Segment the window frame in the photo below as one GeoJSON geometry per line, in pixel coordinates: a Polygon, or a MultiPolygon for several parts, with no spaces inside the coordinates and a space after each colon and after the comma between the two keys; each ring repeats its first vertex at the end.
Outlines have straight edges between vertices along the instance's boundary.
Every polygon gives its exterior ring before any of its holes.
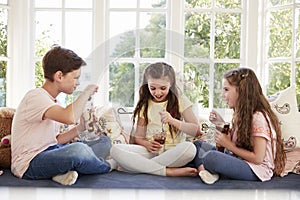
{"type": "MultiPolygon", "coordinates": [[[[9,0],[8,36],[8,54],[7,77],[7,106],[17,107],[19,103],[27,91],[34,88],[34,68],[31,66],[35,66],[34,49],[34,43],[35,39],[34,30],[34,0],[9,0]]],[[[262,84],[263,90],[266,91],[267,62],[266,55],[266,32],[266,6],[267,0],[263,1],[255,1],[241,0],[245,9],[242,19],[241,42],[241,57],[239,61],[242,66],[248,66],[255,70],[258,77],[262,84]]],[[[92,29],[93,35],[92,40],[92,45],[94,49],[100,46],[107,48],[109,37],[108,27],[109,25],[108,5],[109,0],[99,1],[93,0],[93,19],[94,21],[92,29]]],[[[184,26],[184,0],[180,1],[168,1],[168,7],[167,16],[169,27],[167,26],[171,31],[177,34],[183,34],[184,26]],[[171,13],[170,10],[177,15],[171,13]]],[[[108,103],[108,91],[109,87],[108,80],[108,74],[99,82],[100,88],[98,101],[102,104],[108,103]]],[[[171,36],[167,40],[167,52],[176,52],[183,55],[183,41],[178,41],[175,35],[171,36]]],[[[175,55],[169,55],[163,60],[174,66],[177,72],[183,73],[183,60],[175,55]]],[[[100,55],[99,64],[107,68],[107,64],[111,61],[105,51],[100,55]]],[[[291,84],[296,82],[295,64],[291,72],[291,84]]],[[[300,62],[300,58],[295,58],[293,63],[300,62]]],[[[294,5],[300,4],[293,1],[294,5]]],[[[139,88],[138,83],[134,87],[139,88]]],[[[157,61],[161,59],[156,59],[152,61],[157,61]]],[[[211,107],[205,111],[207,113],[211,107]]],[[[137,93],[134,98],[137,99],[137,93]]],[[[209,61],[210,64],[215,62],[209,61]]]]}

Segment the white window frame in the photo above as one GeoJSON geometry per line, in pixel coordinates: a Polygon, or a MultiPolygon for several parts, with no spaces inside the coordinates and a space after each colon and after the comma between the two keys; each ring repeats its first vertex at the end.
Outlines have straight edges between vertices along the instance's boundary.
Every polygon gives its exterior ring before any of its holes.
{"type": "MultiPolygon", "coordinates": [[[[34,88],[34,68],[35,64],[34,53],[34,17],[33,6],[34,0],[9,0],[8,42],[8,56],[7,79],[7,106],[16,108],[27,91],[34,88]]],[[[242,0],[247,11],[243,14],[242,22],[247,25],[242,25],[241,46],[241,57],[240,61],[241,65],[251,67],[256,71],[257,75],[263,86],[265,86],[266,66],[266,60],[265,56],[266,48],[264,44],[265,30],[265,9],[264,5],[265,1],[256,1],[242,0]]],[[[106,45],[108,39],[108,4],[109,0],[93,0],[94,9],[93,46],[95,48],[102,45],[106,45]]],[[[169,30],[175,33],[183,34],[184,26],[184,0],[169,0],[167,6],[176,16],[167,11],[167,17],[169,21],[169,30]]],[[[183,55],[183,41],[178,42],[176,36],[171,37],[167,41],[167,52],[176,52],[183,55]]],[[[108,102],[108,71],[106,77],[99,83],[101,87],[99,91],[99,102],[104,103],[108,102]]],[[[183,72],[183,60],[175,54],[166,56],[164,60],[176,67],[176,71],[183,72]]],[[[108,56],[104,51],[99,60],[99,64],[105,65],[109,63],[108,56]]],[[[291,78],[295,82],[295,71],[293,68],[291,78]]]]}

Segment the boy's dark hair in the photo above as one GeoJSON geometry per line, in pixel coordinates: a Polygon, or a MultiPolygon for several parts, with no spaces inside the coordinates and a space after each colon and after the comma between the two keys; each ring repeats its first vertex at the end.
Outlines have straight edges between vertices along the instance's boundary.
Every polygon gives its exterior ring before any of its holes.
{"type": "Polygon", "coordinates": [[[61,47],[57,45],[54,45],[44,56],[42,61],[42,65],[44,73],[44,78],[45,78],[53,82],[54,81],[53,76],[57,71],[61,71],[64,75],[68,73],[78,69],[82,66],[86,65],[86,63],[84,60],[71,50],[64,48],[61,47]]]}

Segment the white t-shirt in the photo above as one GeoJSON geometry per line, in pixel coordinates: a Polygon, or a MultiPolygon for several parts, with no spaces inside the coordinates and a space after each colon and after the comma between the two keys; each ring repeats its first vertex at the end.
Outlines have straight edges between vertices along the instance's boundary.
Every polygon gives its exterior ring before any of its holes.
{"type": "Polygon", "coordinates": [[[13,119],[12,126],[12,139],[11,143],[12,155],[12,162],[11,169],[14,175],[21,178],[29,166],[31,160],[39,153],[46,149],[50,146],[57,144],[57,140],[56,137],[59,132],[59,128],[60,124],[52,120],[47,119],[43,120],[43,116],[46,110],[55,105],[57,105],[56,101],[47,91],[42,88],[37,88],[30,91],[25,95],[17,109],[13,119]]]}

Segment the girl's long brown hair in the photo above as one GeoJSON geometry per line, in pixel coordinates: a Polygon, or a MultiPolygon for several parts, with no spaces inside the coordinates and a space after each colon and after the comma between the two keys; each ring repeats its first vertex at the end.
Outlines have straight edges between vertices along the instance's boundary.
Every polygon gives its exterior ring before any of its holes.
{"type": "MultiPolygon", "coordinates": [[[[166,110],[172,115],[172,117],[180,120],[181,119],[181,115],[179,111],[179,107],[178,96],[179,91],[176,84],[176,76],[173,68],[169,65],[163,62],[159,62],[151,64],[145,68],[143,75],[142,85],[140,86],[139,93],[139,99],[135,108],[133,112],[133,118],[132,116],[133,123],[134,125],[136,117],[140,115],[140,113],[143,108],[143,112],[142,114],[145,120],[147,126],[148,122],[148,118],[147,114],[148,110],[148,100],[153,98],[149,90],[148,85],[148,80],[150,76],[150,78],[159,79],[163,77],[167,77],[171,84],[169,92],[167,98],[168,101],[166,110]]],[[[176,128],[169,125],[169,129],[172,135],[177,132],[176,128]]]]}
{"type": "MultiPolygon", "coordinates": [[[[279,121],[276,115],[272,110],[270,105],[263,93],[259,82],[255,74],[251,69],[247,68],[236,68],[226,72],[224,75],[224,79],[228,81],[230,85],[232,85],[236,87],[238,94],[238,98],[237,105],[234,109],[234,114],[232,122],[233,124],[233,129],[238,129],[237,138],[237,146],[248,150],[253,152],[253,144],[251,140],[252,125],[253,115],[257,111],[262,113],[267,121],[270,131],[271,129],[271,124],[272,124],[276,133],[276,146],[275,165],[274,174],[279,176],[284,169],[286,159],[286,155],[283,148],[283,140],[279,121]]],[[[274,142],[272,135],[271,136],[272,151],[274,142]]]]}

